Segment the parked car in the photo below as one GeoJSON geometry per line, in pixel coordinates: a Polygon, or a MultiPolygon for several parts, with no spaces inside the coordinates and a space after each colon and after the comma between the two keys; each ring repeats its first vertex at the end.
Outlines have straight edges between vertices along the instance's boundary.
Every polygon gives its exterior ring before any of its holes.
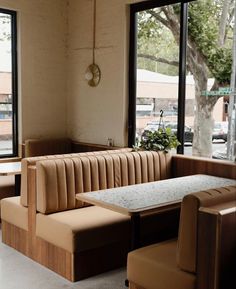
{"type": "MultiPolygon", "coordinates": [[[[184,142],[188,142],[192,143],[193,141],[193,133],[192,128],[186,125],[185,124],[184,133],[184,142]]],[[[171,122],[166,124],[166,127],[170,127],[173,133],[177,134],[177,123],[171,123],[171,122]]]]}
{"type": "MultiPolygon", "coordinates": [[[[144,141],[147,135],[148,131],[154,132],[155,131],[159,128],[159,123],[156,121],[152,121],[154,122],[149,122],[146,127],[145,127],[143,132],[141,136],[141,139],[144,141]]],[[[185,125],[184,140],[184,142],[188,142],[192,143],[193,139],[193,132],[191,128],[191,127],[185,125]]],[[[167,127],[171,128],[172,132],[175,134],[177,134],[177,123],[167,122],[163,124],[162,123],[162,127],[167,127]]]]}
{"type": "Polygon", "coordinates": [[[218,150],[213,152],[212,157],[214,159],[218,159],[227,160],[227,149],[221,149],[223,150],[218,150]]]}
{"type": "Polygon", "coordinates": [[[227,142],[228,126],[228,122],[215,122],[212,135],[212,140],[221,139],[225,141],[226,142],[227,142]]]}
{"type": "Polygon", "coordinates": [[[157,130],[158,130],[159,126],[160,127],[164,128],[164,124],[162,124],[160,125],[159,121],[150,121],[152,122],[148,122],[146,127],[144,129],[141,135],[141,140],[145,140],[147,137],[148,132],[153,132],[157,130]]]}
{"type": "Polygon", "coordinates": [[[212,154],[212,158],[215,159],[219,159],[226,160],[228,159],[227,152],[227,143],[225,143],[223,148],[221,145],[220,149],[214,150],[212,154]]]}

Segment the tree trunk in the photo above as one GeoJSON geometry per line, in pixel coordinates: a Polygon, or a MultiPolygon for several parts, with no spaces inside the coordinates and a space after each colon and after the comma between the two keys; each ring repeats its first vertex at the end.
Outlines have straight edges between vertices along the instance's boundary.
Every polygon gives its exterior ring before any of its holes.
{"type": "MultiPolygon", "coordinates": [[[[194,119],[194,134],[192,150],[192,154],[196,156],[208,157],[212,157],[212,132],[214,123],[213,116],[213,110],[216,103],[220,96],[203,96],[202,92],[207,90],[208,74],[207,66],[205,64],[202,58],[201,54],[197,53],[197,49],[194,49],[194,54],[191,49],[189,49],[187,59],[188,57],[188,63],[190,70],[193,75],[195,83],[195,96],[194,119]]],[[[215,82],[211,89],[217,89],[218,87],[217,83],[215,82]]]]}
{"type": "Polygon", "coordinates": [[[194,156],[211,157],[212,155],[212,131],[214,120],[213,122],[212,113],[212,109],[205,101],[201,102],[202,101],[196,101],[196,104],[194,116],[194,137],[192,149],[192,153],[194,156]]]}
{"type": "Polygon", "coordinates": [[[208,104],[207,97],[201,95],[202,91],[207,89],[207,75],[206,70],[204,74],[203,71],[201,75],[197,74],[194,75],[195,85],[195,98],[194,121],[194,136],[192,150],[192,154],[196,156],[211,157],[212,153],[212,129],[213,125],[212,112],[212,107],[208,104]]]}

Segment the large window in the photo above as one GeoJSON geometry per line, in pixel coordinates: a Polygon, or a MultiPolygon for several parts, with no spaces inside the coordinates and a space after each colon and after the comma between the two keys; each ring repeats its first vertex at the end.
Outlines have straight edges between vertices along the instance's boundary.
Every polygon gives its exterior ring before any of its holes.
{"type": "Polygon", "coordinates": [[[17,156],[17,88],[17,71],[16,48],[16,44],[17,40],[16,36],[16,12],[3,9],[0,9],[0,157],[17,156]]]}
{"type": "Polygon", "coordinates": [[[164,111],[164,125],[171,127],[181,143],[178,152],[198,156],[233,159],[235,154],[235,32],[235,1],[221,0],[170,1],[148,1],[131,5],[130,60],[130,74],[129,131],[129,146],[145,137],[145,131],[158,129],[159,124],[160,110],[164,111]]]}

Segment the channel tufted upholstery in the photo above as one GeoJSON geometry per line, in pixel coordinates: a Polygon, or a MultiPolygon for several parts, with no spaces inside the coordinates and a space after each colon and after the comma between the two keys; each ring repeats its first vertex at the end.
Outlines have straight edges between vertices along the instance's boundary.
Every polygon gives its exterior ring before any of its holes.
{"type": "Polygon", "coordinates": [[[35,166],[37,161],[47,160],[64,159],[85,156],[105,154],[111,154],[115,153],[128,152],[132,150],[133,149],[127,148],[120,148],[122,149],[114,150],[96,151],[92,152],[76,153],[71,153],[55,155],[46,155],[33,157],[29,157],[22,159],[22,165],[21,186],[21,196],[20,200],[22,205],[27,207],[28,205],[28,191],[27,187],[28,175],[27,171],[29,166],[35,166]]]}
{"type": "MultiPolygon", "coordinates": [[[[13,197],[15,194],[15,190],[13,185],[14,183],[14,176],[7,176],[1,177],[0,197],[0,217],[1,215],[1,204],[6,202],[9,204],[6,204],[8,208],[11,212],[15,211],[15,207],[17,206],[17,210],[24,214],[28,206],[28,168],[31,166],[35,166],[38,161],[46,160],[67,159],[75,157],[79,158],[80,156],[84,156],[106,154],[112,154],[131,151],[133,149],[127,148],[123,148],[115,150],[98,151],[83,153],[59,154],[61,155],[50,155],[31,157],[26,158],[22,159],[21,164],[22,173],[21,174],[21,191],[20,196],[16,196],[13,203],[8,197],[13,197]],[[7,200],[1,201],[1,200],[7,198],[7,200]]],[[[21,220],[24,224],[24,228],[28,226],[25,218],[21,220]]],[[[34,142],[30,142],[30,144],[36,145],[36,139],[34,142]]],[[[3,214],[3,218],[9,218],[7,217],[3,214]]],[[[18,226],[18,223],[14,223],[11,223],[18,226]]],[[[14,217],[12,220],[16,220],[14,217]]]]}
{"type": "Polygon", "coordinates": [[[154,181],[169,178],[171,173],[171,160],[170,155],[163,152],[156,152],[142,151],[138,152],[91,156],[67,159],[46,160],[37,162],[37,210],[45,214],[57,212],[80,207],[87,205],[75,200],[75,195],[79,193],[130,185],[154,181]]]}

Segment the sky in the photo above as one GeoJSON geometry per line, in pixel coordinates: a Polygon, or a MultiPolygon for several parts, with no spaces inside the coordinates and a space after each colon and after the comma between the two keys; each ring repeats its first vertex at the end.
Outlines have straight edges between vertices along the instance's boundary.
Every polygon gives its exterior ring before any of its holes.
{"type": "Polygon", "coordinates": [[[11,55],[10,42],[0,41],[0,71],[3,72],[10,72],[11,70],[11,55]]]}
{"type": "Polygon", "coordinates": [[[3,72],[10,72],[11,70],[11,40],[7,39],[6,35],[10,36],[11,34],[11,26],[10,19],[11,15],[7,16],[4,14],[0,13],[0,59],[0,71],[3,72]]]}

